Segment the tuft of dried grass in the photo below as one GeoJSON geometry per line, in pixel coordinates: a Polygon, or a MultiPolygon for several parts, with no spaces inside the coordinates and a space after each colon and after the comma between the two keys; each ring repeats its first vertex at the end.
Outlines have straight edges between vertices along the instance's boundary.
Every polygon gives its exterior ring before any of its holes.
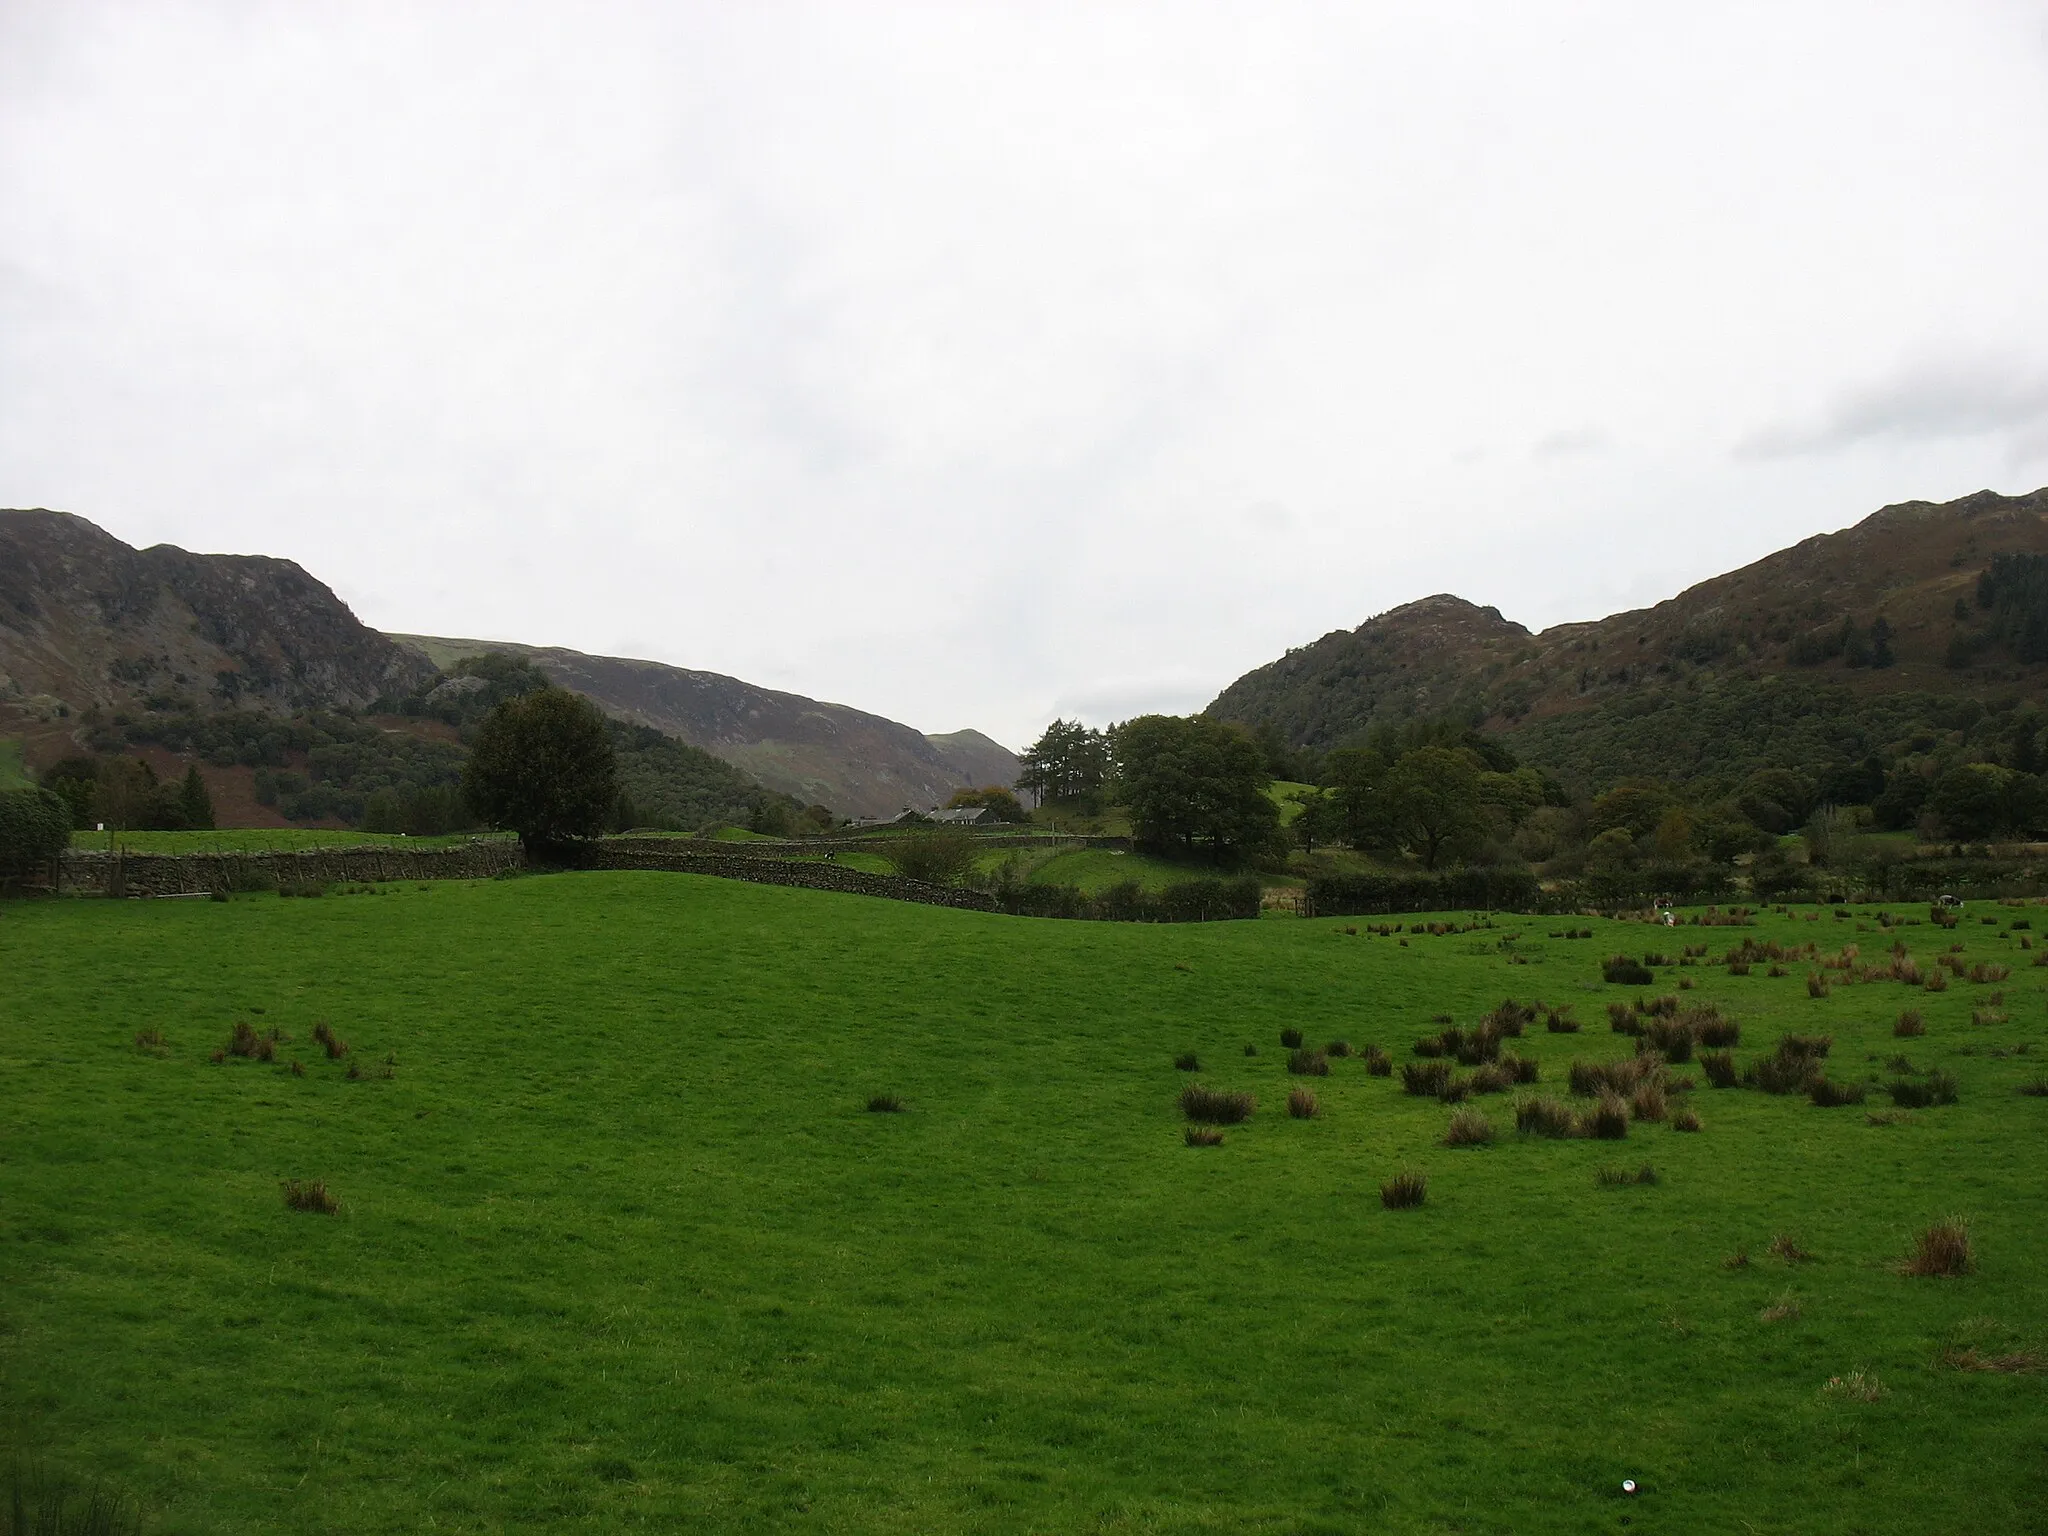
{"type": "Polygon", "coordinates": [[[1624,1168],[1603,1168],[1596,1171],[1596,1183],[1602,1187],[1612,1187],[1642,1185],[1656,1185],[1660,1180],[1653,1167],[1646,1163],[1634,1172],[1624,1168]]]}
{"type": "Polygon", "coordinates": [[[1388,1209],[1407,1209],[1419,1207],[1426,1202],[1427,1176],[1417,1171],[1404,1171],[1382,1185],[1379,1191],[1383,1206],[1388,1209]]]}
{"type": "Polygon", "coordinates": [[[1686,1133],[1696,1133],[1702,1130],[1702,1123],[1698,1114],[1688,1107],[1677,1111],[1671,1118],[1671,1126],[1674,1131],[1686,1133]]]}
{"type": "Polygon", "coordinates": [[[1637,1087],[1631,1099],[1631,1113],[1634,1120],[1656,1122],[1665,1120],[1668,1113],[1668,1102],[1662,1085],[1654,1080],[1645,1082],[1637,1087]]]}
{"type": "Polygon", "coordinates": [[[1491,1143],[1495,1138],[1495,1129],[1490,1119],[1476,1108],[1465,1107],[1455,1111],[1448,1124],[1442,1143],[1448,1147],[1477,1146],[1491,1143]]]}
{"type": "Polygon", "coordinates": [[[1237,1124],[1249,1119],[1254,1111],[1256,1102],[1249,1092],[1212,1089],[1198,1084],[1190,1084],[1180,1093],[1179,1102],[1184,1116],[1191,1121],[1213,1124],[1237,1124]]]}
{"type": "Polygon", "coordinates": [[[1400,1069],[1404,1092],[1409,1095],[1434,1097],[1441,1093],[1451,1080],[1451,1068],[1441,1060],[1406,1064],[1400,1069]]]}
{"type": "Polygon", "coordinates": [[[1843,1376],[1831,1377],[1821,1388],[1822,1396],[1872,1403],[1888,1394],[1888,1389],[1883,1386],[1874,1373],[1858,1370],[1843,1376]]]}
{"type": "Polygon", "coordinates": [[[1566,1138],[1573,1134],[1576,1120],[1568,1106],[1552,1097],[1539,1096],[1519,1101],[1515,1107],[1516,1128],[1519,1133],[1554,1138],[1566,1138]]]}
{"type": "Polygon", "coordinates": [[[1893,1027],[1893,1036],[1900,1038],[1907,1038],[1925,1036],[1925,1025],[1922,1013],[1916,1009],[1901,1010],[1893,1027]]]}
{"type": "Polygon", "coordinates": [[[1758,1315],[1760,1321],[1771,1323],[1798,1319],[1802,1314],[1802,1305],[1789,1289],[1760,1311],[1758,1315]]]}
{"type": "MultiPolygon", "coordinates": [[[[1923,984],[1924,990],[1933,993],[1944,992],[1947,988],[1948,982],[1946,973],[1940,969],[1936,969],[1928,974],[1923,984]]],[[[2043,952],[2048,955],[2048,950],[2043,952]]]]}
{"type": "Polygon", "coordinates": [[[1751,1264],[1751,1258],[1746,1248],[1740,1247],[1722,1261],[1722,1268],[1730,1270],[1740,1270],[1749,1268],[1751,1264]]]}
{"type": "Polygon", "coordinates": [[[134,1048],[141,1053],[160,1056],[168,1054],[170,1045],[160,1028],[151,1026],[137,1032],[134,1037],[134,1048]]]}
{"type": "Polygon", "coordinates": [[[1577,1125],[1578,1134],[1589,1138],[1617,1140],[1627,1138],[1629,1123],[1629,1103],[1617,1094],[1609,1092],[1602,1095],[1597,1102],[1579,1115],[1577,1125]]]}
{"type": "Polygon", "coordinates": [[[328,1059],[336,1060],[348,1055],[350,1048],[348,1043],[336,1036],[327,1020],[319,1020],[312,1028],[312,1039],[324,1048],[328,1059]]]}
{"type": "Polygon", "coordinates": [[[865,1107],[868,1113],[889,1114],[903,1113],[906,1109],[905,1103],[899,1096],[892,1094],[880,1094],[869,1097],[865,1107]]]}
{"type": "Polygon", "coordinates": [[[1732,1053],[1724,1051],[1702,1053],[1699,1063],[1710,1084],[1717,1089],[1733,1088],[1738,1079],[1732,1053]]]}
{"type": "Polygon", "coordinates": [[[1300,1048],[1303,1043],[1303,1035],[1299,1029],[1288,1028],[1280,1031],[1280,1042],[1283,1047],[1290,1050],[1300,1048]]]}
{"type": "Polygon", "coordinates": [[[340,1209],[340,1202],[327,1188],[322,1178],[304,1182],[293,1178],[282,1181],[281,1186],[284,1204],[292,1211],[335,1215],[340,1209]]]}
{"type": "Polygon", "coordinates": [[[1861,1104],[1867,1095],[1866,1085],[1860,1082],[1836,1082],[1823,1075],[1816,1075],[1809,1081],[1807,1091],[1811,1103],[1817,1107],[1830,1108],[1861,1104]]]}
{"type": "Polygon", "coordinates": [[[1510,1074],[1497,1064],[1484,1064],[1475,1069],[1469,1077],[1470,1092],[1474,1094],[1488,1094],[1505,1092],[1513,1080],[1510,1074]]]}
{"type": "Polygon", "coordinates": [[[1197,1054],[1193,1052],[1184,1052],[1177,1055],[1174,1059],[1174,1065],[1177,1070],[1189,1072],[1195,1072],[1200,1070],[1200,1063],[1197,1054]]]}
{"type": "Polygon", "coordinates": [[[1974,1267],[1974,1256],[1968,1224],[1961,1218],[1951,1218],[1928,1227],[1916,1237],[1913,1252],[1901,1263],[1901,1272],[1910,1276],[1933,1277],[1960,1277],[1969,1274],[1974,1267]]]}
{"type": "Polygon", "coordinates": [[[1830,986],[1827,978],[1817,972],[1810,972],[1806,980],[1806,990],[1810,999],[1823,999],[1829,996],[1830,986]]]}
{"type": "Polygon", "coordinates": [[[290,1073],[295,1077],[305,1077],[305,1067],[301,1061],[294,1059],[290,1064],[290,1073]]]}
{"type": "Polygon", "coordinates": [[[1815,1255],[1801,1247],[1791,1235],[1782,1233],[1774,1236],[1768,1246],[1771,1254],[1787,1264],[1797,1264],[1815,1261],[1815,1255]]]}
{"type": "Polygon", "coordinates": [[[1225,1136],[1222,1131],[1208,1126],[1192,1125],[1184,1129],[1184,1144],[1191,1147],[1204,1147],[1219,1146],[1224,1143],[1225,1136]]]}
{"type": "Polygon", "coordinates": [[[1288,1063],[1289,1074],[1301,1076],[1327,1076],[1329,1072],[1328,1058],[1322,1050],[1298,1049],[1291,1052],[1288,1063]]]}
{"type": "Polygon", "coordinates": [[[1325,1049],[1326,1054],[1330,1057],[1336,1059],[1343,1059],[1351,1056],[1352,1048],[1348,1042],[1340,1039],[1329,1042],[1325,1049]]]}
{"type": "Polygon", "coordinates": [[[1297,1087],[1290,1091],[1287,1102],[1288,1115],[1293,1119],[1309,1119],[1317,1117],[1320,1111],[1318,1099],[1314,1092],[1304,1087],[1297,1087]]]}
{"type": "Polygon", "coordinates": [[[1384,1049],[1376,1045],[1365,1047],[1364,1056],[1367,1071],[1369,1075],[1384,1077],[1392,1075],[1392,1060],[1384,1049]]]}

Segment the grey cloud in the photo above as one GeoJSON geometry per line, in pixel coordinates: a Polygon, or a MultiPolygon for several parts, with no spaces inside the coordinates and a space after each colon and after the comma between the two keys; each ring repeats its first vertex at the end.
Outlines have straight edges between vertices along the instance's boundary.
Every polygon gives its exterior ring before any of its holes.
{"type": "Polygon", "coordinates": [[[2024,365],[2010,358],[1958,357],[1917,360],[1883,379],[1844,391],[1813,422],[1771,425],[1747,437],[1736,447],[1737,458],[1762,460],[1831,453],[1872,441],[1920,442],[2018,431],[2024,433],[2016,447],[2048,431],[2048,368],[2024,365]]]}

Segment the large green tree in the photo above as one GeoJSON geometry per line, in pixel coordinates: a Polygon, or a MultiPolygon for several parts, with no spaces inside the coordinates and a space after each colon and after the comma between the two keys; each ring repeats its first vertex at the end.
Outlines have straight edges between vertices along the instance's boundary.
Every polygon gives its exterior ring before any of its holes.
{"type": "Polygon", "coordinates": [[[39,787],[0,791],[0,879],[29,875],[50,863],[68,846],[72,823],[71,808],[55,794],[39,787]]]}
{"type": "Polygon", "coordinates": [[[491,825],[515,831],[529,851],[552,848],[597,836],[607,828],[618,801],[619,783],[612,736],[604,716],[589,700],[552,686],[501,702],[483,721],[463,775],[464,794],[477,814],[491,825]]]}
{"type": "Polygon", "coordinates": [[[1034,793],[1040,802],[1086,802],[1099,796],[1107,781],[1111,763],[1111,746],[1105,734],[1075,721],[1055,720],[1025,753],[1016,786],[1034,793]]]}
{"type": "Polygon", "coordinates": [[[1265,791],[1269,780],[1265,754],[1241,727],[1201,717],[1150,715],[1127,721],[1113,733],[1121,796],[1131,818],[1134,840],[1145,846],[1186,850],[1206,849],[1218,859],[1264,851],[1279,845],[1279,810],[1265,791]]]}
{"type": "Polygon", "coordinates": [[[1387,775],[1386,793],[1394,823],[1403,841],[1422,857],[1425,867],[1432,870],[1447,853],[1455,854],[1485,831],[1478,766],[1470,752],[1460,748],[1433,746],[1406,753],[1387,775]]]}

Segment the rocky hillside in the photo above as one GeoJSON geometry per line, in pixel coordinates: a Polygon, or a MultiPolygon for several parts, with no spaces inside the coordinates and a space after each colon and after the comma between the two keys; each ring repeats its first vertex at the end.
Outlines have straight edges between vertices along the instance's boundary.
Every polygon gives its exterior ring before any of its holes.
{"type": "Polygon", "coordinates": [[[1997,700],[2040,696],[2048,686],[2048,655],[2031,658],[2001,607],[1979,604],[1979,580],[1997,555],[2048,556],[2048,489],[2013,498],[1985,491],[1945,504],[1910,502],[1884,508],[1847,530],[1809,539],[1649,608],[1533,633],[1490,609],[1444,594],[1391,610],[1350,631],[1336,631],[1236,680],[1208,708],[1218,717],[1277,726],[1291,744],[1322,749],[1359,738],[1374,725],[1430,715],[1457,714],[1548,756],[1543,745],[1573,739],[1571,767],[1599,778],[1634,771],[1674,771],[1585,748],[1602,726],[1659,713],[1677,727],[1712,703],[1726,719],[1729,700],[1772,692],[1876,707],[1892,695],[1997,700]]]}
{"type": "Polygon", "coordinates": [[[366,705],[382,693],[410,691],[434,675],[432,664],[361,623],[330,589],[293,562],[257,556],[199,555],[165,544],[138,551],[76,515],[40,510],[0,510],[0,700],[29,713],[132,708],[152,699],[167,707],[294,709],[366,705]]]}
{"type": "Polygon", "coordinates": [[[933,739],[899,723],[855,709],[768,689],[730,677],[648,661],[593,656],[565,649],[425,636],[392,636],[438,666],[451,666],[463,657],[494,649],[529,658],[557,684],[588,696],[617,718],[643,724],[697,746],[745,770],[765,786],[845,814],[878,815],[942,804],[957,787],[1015,783],[1016,758],[976,731],[933,739]]]}

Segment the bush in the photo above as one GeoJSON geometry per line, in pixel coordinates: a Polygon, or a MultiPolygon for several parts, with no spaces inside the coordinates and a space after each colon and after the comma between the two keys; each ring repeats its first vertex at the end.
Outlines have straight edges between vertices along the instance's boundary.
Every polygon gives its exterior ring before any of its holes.
{"type": "Polygon", "coordinates": [[[1504,1056],[1499,1065],[1514,1083],[1524,1085],[1532,1084],[1538,1081],[1540,1076],[1540,1065],[1534,1058],[1517,1056],[1504,1056]]]}
{"type": "Polygon", "coordinates": [[[1388,1209],[1407,1209],[1422,1206],[1426,1201],[1427,1178],[1421,1172],[1406,1171],[1381,1185],[1380,1194],[1383,1206],[1388,1209]]]}
{"type": "Polygon", "coordinates": [[[1886,1090],[1896,1106],[1903,1108],[1919,1108],[1956,1103],[1958,1095],[1956,1080],[1946,1071],[1936,1070],[1923,1081],[1896,1080],[1886,1085],[1886,1090]]]}
{"type": "Polygon", "coordinates": [[[1179,1101],[1184,1116],[1190,1121],[1223,1125],[1242,1123],[1250,1118],[1255,1108],[1255,1099],[1249,1092],[1218,1090],[1191,1083],[1181,1093],[1179,1101]]]}
{"type": "Polygon", "coordinates": [[[1175,1056],[1174,1065],[1177,1070],[1195,1072],[1200,1070],[1200,1062],[1195,1052],[1185,1052],[1175,1056]]]}
{"type": "Polygon", "coordinates": [[[1505,1092],[1512,1080],[1509,1074],[1496,1064],[1486,1064],[1477,1068],[1470,1076],[1470,1091],[1474,1094],[1485,1094],[1505,1092]]]}
{"type": "Polygon", "coordinates": [[[906,835],[889,842],[887,856],[901,877],[931,885],[950,886],[961,880],[971,869],[979,847],[973,834],[956,830],[935,830],[906,835]]]}
{"type": "Polygon", "coordinates": [[[905,1112],[905,1103],[899,1096],[892,1094],[878,1094],[870,1097],[866,1102],[866,1110],[871,1113],[883,1113],[892,1114],[905,1112]]]}
{"type": "Polygon", "coordinates": [[[1488,1144],[1494,1140],[1495,1132],[1491,1120],[1482,1112],[1473,1108],[1460,1108],[1451,1116],[1443,1141],[1447,1147],[1456,1147],[1488,1144]]]}
{"type": "Polygon", "coordinates": [[[617,765],[610,729],[602,713],[587,698],[550,686],[500,703],[483,721],[463,773],[463,796],[488,824],[516,831],[527,850],[552,850],[600,835],[609,827],[619,796],[617,765]]]}
{"type": "Polygon", "coordinates": [[[1290,1091],[1287,1103],[1289,1117],[1297,1119],[1315,1118],[1319,1113],[1319,1105],[1316,1094],[1304,1087],[1296,1087],[1290,1091]]]}
{"type": "Polygon", "coordinates": [[[1638,1037],[1643,1031],[1639,1013],[1627,1004],[1617,1002],[1608,1004],[1606,1008],[1612,1032],[1638,1037]]]}
{"type": "Polygon", "coordinates": [[[1465,910],[1530,910],[1542,896],[1535,875],[1524,867],[1478,865],[1439,873],[1363,874],[1318,877],[1307,882],[1308,909],[1318,917],[1465,910]]]}
{"type": "Polygon", "coordinates": [[[1297,1049],[1291,1053],[1288,1062],[1289,1074],[1301,1076],[1328,1076],[1329,1066],[1326,1054],[1321,1050],[1297,1049]]]}
{"type": "Polygon", "coordinates": [[[1906,1038],[1923,1036],[1925,1032],[1924,1018],[1919,1010],[1909,1009],[1901,1012],[1894,1024],[1893,1033],[1895,1037],[1906,1038]]]}
{"type": "Polygon", "coordinates": [[[1674,1064],[1689,1062],[1692,1058],[1695,1037],[1694,1026],[1688,1019],[1681,1018],[1654,1018],[1648,1021],[1642,1038],[1651,1049],[1662,1053],[1666,1060],[1674,1064]]]}
{"type": "Polygon", "coordinates": [[[1327,1055],[1332,1058],[1341,1059],[1349,1057],[1351,1053],[1351,1048],[1348,1042],[1341,1040],[1336,1040],[1329,1043],[1325,1049],[1327,1055]]]}
{"type": "Polygon", "coordinates": [[[1303,1034],[1299,1029],[1287,1028],[1280,1031],[1280,1042],[1283,1047],[1291,1050],[1299,1048],[1303,1045],[1303,1034]]]}
{"type": "Polygon", "coordinates": [[[1579,1022],[1572,1016],[1571,1005],[1566,1005],[1545,1011],[1545,1027],[1548,1033],[1559,1034],[1577,1033],[1580,1028],[1579,1022]]]}
{"type": "Polygon", "coordinates": [[[1829,996],[1830,988],[1827,979],[1818,973],[1809,973],[1806,982],[1806,990],[1810,999],[1823,999],[1829,996]]]}
{"type": "Polygon", "coordinates": [[[1184,1129],[1184,1144],[1191,1147],[1202,1147],[1219,1146],[1224,1143],[1225,1137],[1222,1131],[1211,1127],[1199,1125],[1191,1125],[1184,1129]]]}
{"type": "Polygon", "coordinates": [[[335,1035],[327,1021],[321,1020],[314,1025],[312,1032],[312,1039],[323,1047],[329,1060],[336,1060],[348,1055],[350,1048],[349,1044],[335,1035]]]}
{"type": "Polygon", "coordinates": [[[1724,1049],[1738,1044],[1740,1040],[1740,1026],[1736,1021],[1723,1017],[1715,1008],[1698,1009],[1688,1015],[1692,1023],[1694,1035],[1699,1045],[1709,1048],[1724,1049]]]}
{"type": "Polygon", "coordinates": [[[1699,1063],[1711,1085],[1719,1089],[1731,1088],[1737,1085],[1737,1073],[1732,1054],[1726,1050],[1715,1052],[1703,1053],[1699,1059],[1699,1063]]]}
{"type": "Polygon", "coordinates": [[[69,845],[72,822],[71,810],[64,800],[45,788],[29,788],[0,791],[0,882],[30,876],[47,869],[69,845]]]}
{"type": "Polygon", "coordinates": [[[1702,1123],[1697,1113],[1688,1107],[1678,1110],[1671,1118],[1672,1130],[1679,1132],[1694,1133],[1701,1131],[1702,1123]]]}
{"type": "Polygon", "coordinates": [[[1568,1107],[1554,1098],[1543,1096],[1520,1101],[1516,1106],[1516,1128],[1519,1133],[1556,1138],[1572,1136],[1575,1127],[1574,1117],[1568,1107]]]}
{"type": "Polygon", "coordinates": [[[1602,962],[1602,973],[1604,981],[1611,984],[1640,986],[1651,985],[1655,980],[1654,973],[1636,959],[1623,955],[1614,955],[1602,962]]]}
{"type": "Polygon", "coordinates": [[[1385,1050],[1375,1044],[1365,1048],[1364,1055],[1366,1069],[1369,1075],[1384,1077],[1391,1075],[1392,1067],[1391,1058],[1385,1050]]]}
{"type": "Polygon", "coordinates": [[[1958,1217],[1927,1228],[1916,1238],[1913,1252],[1901,1265],[1902,1272],[1908,1275],[1928,1277],[1960,1277],[1969,1274],[1975,1265],[1968,1225],[1958,1217]]]}

